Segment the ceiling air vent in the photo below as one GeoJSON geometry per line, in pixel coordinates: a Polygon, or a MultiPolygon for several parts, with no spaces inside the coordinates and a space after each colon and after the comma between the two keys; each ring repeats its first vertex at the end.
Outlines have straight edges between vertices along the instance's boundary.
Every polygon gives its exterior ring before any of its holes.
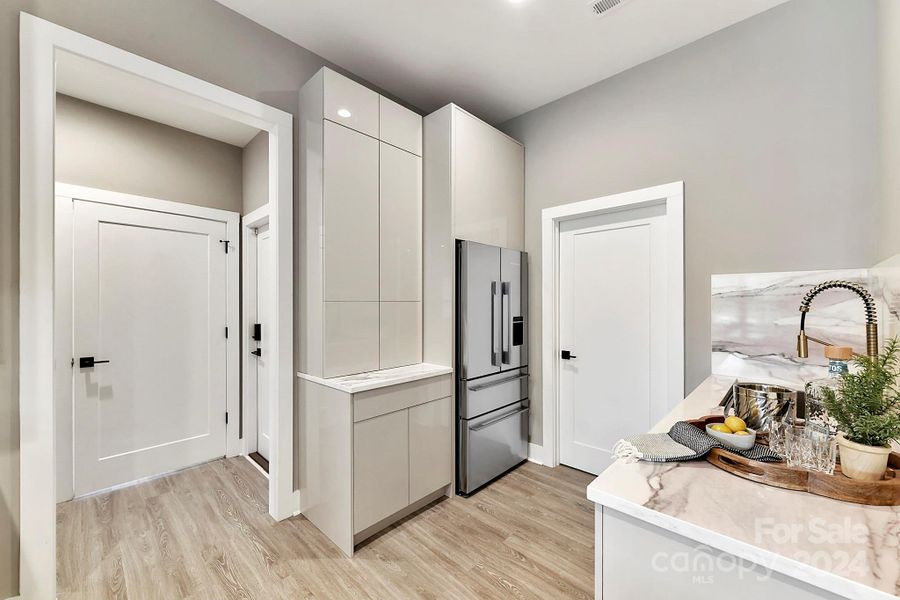
{"type": "Polygon", "coordinates": [[[624,0],[592,0],[589,5],[593,14],[597,16],[603,15],[612,9],[622,4],[624,0]]]}

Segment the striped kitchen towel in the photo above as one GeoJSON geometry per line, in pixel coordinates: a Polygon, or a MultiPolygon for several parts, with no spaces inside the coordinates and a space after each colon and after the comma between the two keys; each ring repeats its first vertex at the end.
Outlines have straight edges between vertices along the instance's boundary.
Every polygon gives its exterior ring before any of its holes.
{"type": "MultiPolygon", "coordinates": [[[[714,448],[726,448],[721,443],[698,428],[686,422],[680,421],[673,426],[668,433],[648,433],[636,435],[620,440],[613,449],[613,457],[631,462],[638,460],[653,462],[679,462],[703,458],[714,448]]],[[[769,448],[758,444],[747,451],[727,449],[748,459],[766,462],[778,462],[784,459],[769,448]]]]}

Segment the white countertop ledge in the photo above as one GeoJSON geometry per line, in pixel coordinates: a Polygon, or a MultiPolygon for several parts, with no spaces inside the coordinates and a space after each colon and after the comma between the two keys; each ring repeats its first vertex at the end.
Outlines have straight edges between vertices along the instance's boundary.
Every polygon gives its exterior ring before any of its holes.
{"type": "Polygon", "coordinates": [[[414,365],[331,378],[323,378],[299,372],[297,373],[298,377],[315,383],[333,388],[346,393],[352,394],[415,381],[452,373],[452,368],[445,366],[428,363],[419,363],[414,365]]]}
{"type": "MultiPolygon", "coordinates": [[[[588,486],[587,497],[596,504],[622,513],[709,546],[849,599],[861,600],[894,598],[900,587],[900,507],[874,507],[842,502],[805,493],[781,489],[751,482],[722,471],[704,461],[677,463],[628,463],[619,460],[603,472],[588,486]],[[827,531],[837,537],[827,541],[822,534],[827,531]],[[795,528],[789,537],[780,536],[789,528],[795,528]]],[[[654,432],[665,432],[677,421],[722,412],[718,404],[733,379],[713,377],[707,379],[654,428],[654,432]]]]}

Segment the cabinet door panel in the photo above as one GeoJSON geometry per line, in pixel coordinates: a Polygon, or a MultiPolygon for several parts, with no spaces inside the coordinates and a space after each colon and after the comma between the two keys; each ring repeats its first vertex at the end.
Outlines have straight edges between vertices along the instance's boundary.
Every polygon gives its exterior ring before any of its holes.
{"type": "Polygon", "coordinates": [[[354,424],[354,533],[358,533],[407,506],[409,502],[409,458],[408,435],[408,410],[401,410],[354,424]]]}
{"type": "Polygon", "coordinates": [[[452,473],[452,446],[451,409],[450,398],[445,398],[409,408],[409,503],[414,502],[444,486],[451,483],[452,473]]]}
{"type": "Polygon", "coordinates": [[[325,118],[375,138],[379,137],[379,94],[352,80],[326,68],[324,82],[324,114],[325,118]]]}
{"type": "Polygon", "coordinates": [[[327,121],[324,126],[324,212],[323,219],[324,301],[378,301],[379,290],[379,141],[327,121]]]}
{"type": "Polygon", "coordinates": [[[380,297],[381,301],[421,301],[422,279],[422,159],[382,142],[380,150],[380,297]]]}
{"type": "Polygon", "coordinates": [[[454,114],[453,184],[455,237],[524,251],[524,147],[498,130],[463,111],[456,110],[454,114]]]}
{"type": "Polygon", "coordinates": [[[379,352],[380,368],[385,369],[420,363],[422,356],[422,311],[420,302],[381,302],[380,307],[380,343],[379,352]]]}
{"type": "Polygon", "coordinates": [[[423,128],[423,120],[420,115],[386,98],[380,97],[380,139],[391,144],[420,156],[422,155],[423,128]]]}
{"type": "Polygon", "coordinates": [[[379,302],[325,302],[324,308],[323,351],[324,377],[334,377],[377,370],[379,366],[379,302]]]}

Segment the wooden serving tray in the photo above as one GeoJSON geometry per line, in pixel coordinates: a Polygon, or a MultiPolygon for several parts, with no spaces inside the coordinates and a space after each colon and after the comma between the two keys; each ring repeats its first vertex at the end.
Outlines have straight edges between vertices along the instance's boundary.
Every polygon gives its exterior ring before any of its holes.
{"type": "MultiPolygon", "coordinates": [[[[713,465],[723,470],[748,480],[780,488],[801,491],[842,501],[875,506],[900,506],[900,454],[893,451],[889,457],[888,467],[882,480],[875,482],[856,481],[843,475],[838,464],[833,475],[788,466],[786,463],[767,463],[748,459],[726,449],[715,448],[707,455],[706,460],[713,465]]],[[[704,431],[707,424],[725,421],[722,415],[712,415],[688,422],[704,431]]],[[[757,444],[768,445],[764,434],[757,434],[757,444]]]]}

